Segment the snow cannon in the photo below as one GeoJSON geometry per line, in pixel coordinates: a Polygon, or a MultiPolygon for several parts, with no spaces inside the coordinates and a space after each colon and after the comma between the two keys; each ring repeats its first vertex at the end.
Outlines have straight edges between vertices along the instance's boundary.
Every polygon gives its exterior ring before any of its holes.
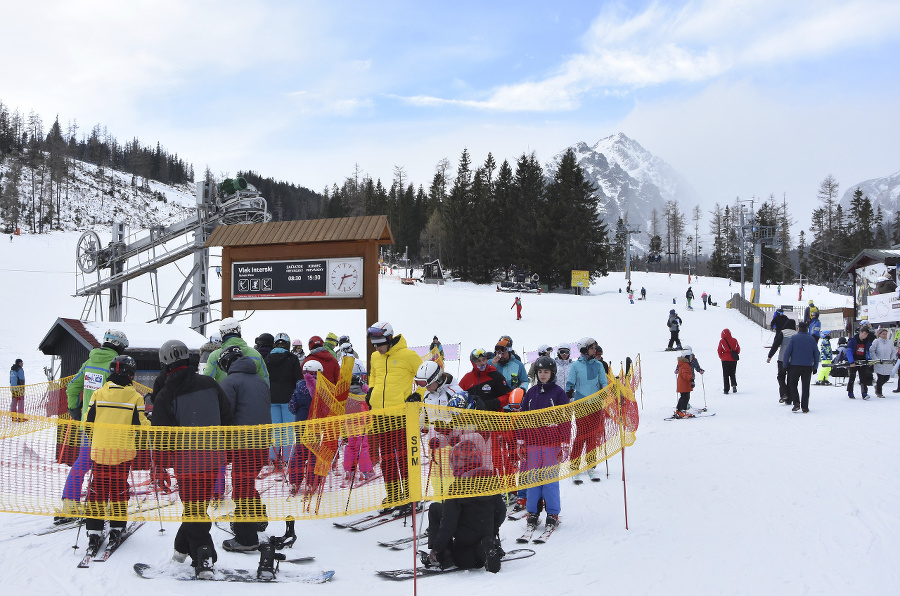
{"type": "Polygon", "coordinates": [[[222,196],[233,194],[241,190],[245,190],[249,187],[247,181],[242,177],[235,178],[228,178],[218,185],[218,190],[222,196]]]}

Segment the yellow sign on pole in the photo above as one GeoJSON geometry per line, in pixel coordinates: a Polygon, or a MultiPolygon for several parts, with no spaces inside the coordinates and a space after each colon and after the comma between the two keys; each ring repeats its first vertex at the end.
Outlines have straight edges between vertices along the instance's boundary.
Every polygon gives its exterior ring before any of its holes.
{"type": "Polygon", "coordinates": [[[589,277],[589,271],[572,270],[571,275],[571,283],[572,287],[588,287],[590,282],[589,277]]]}

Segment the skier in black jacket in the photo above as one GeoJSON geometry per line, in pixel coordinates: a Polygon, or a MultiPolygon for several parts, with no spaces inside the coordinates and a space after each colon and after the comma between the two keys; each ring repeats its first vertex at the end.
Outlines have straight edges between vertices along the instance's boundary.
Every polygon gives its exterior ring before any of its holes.
{"type": "MultiPolygon", "coordinates": [[[[219,468],[226,464],[226,439],[224,435],[186,433],[182,435],[172,433],[158,436],[163,443],[154,449],[154,466],[162,469],[173,468],[178,481],[180,498],[183,504],[183,519],[190,520],[205,517],[206,521],[183,521],[176,534],[173,559],[182,563],[190,554],[197,578],[213,579],[213,565],[217,557],[210,531],[211,525],[207,512],[219,468]]],[[[160,349],[160,361],[167,367],[167,378],[164,386],[155,398],[152,422],[153,426],[199,427],[232,425],[234,420],[231,406],[225,393],[214,379],[199,374],[190,366],[188,349],[180,340],[168,340],[160,349]]]]}
{"type": "MultiPolygon", "coordinates": [[[[455,566],[461,568],[479,568],[483,566],[490,572],[497,573],[500,568],[500,560],[505,554],[500,547],[499,529],[506,517],[506,506],[500,494],[485,496],[450,498],[441,503],[433,503],[429,509],[428,544],[430,552],[422,561],[427,566],[439,566],[443,569],[455,566]]],[[[462,440],[451,451],[451,465],[455,479],[449,489],[449,495],[460,495],[475,492],[496,477],[493,471],[482,467],[483,458],[474,441],[462,440]]]]}
{"type": "MultiPolygon", "coordinates": [[[[294,416],[290,411],[288,405],[297,383],[304,378],[301,361],[294,354],[289,351],[291,347],[291,338],[285,333],[280,333],[275,336],[274,347],[265,360],[267,369],[269,373],[271,402],[271,424],[289,424],[294,422],[294,416]]],[[[275,466],[286,467],[291,459],[294,436],[293,430],[287,427],[277,428],[273,433],[273,444],[269,452],[269,458],[275,466]]]]}

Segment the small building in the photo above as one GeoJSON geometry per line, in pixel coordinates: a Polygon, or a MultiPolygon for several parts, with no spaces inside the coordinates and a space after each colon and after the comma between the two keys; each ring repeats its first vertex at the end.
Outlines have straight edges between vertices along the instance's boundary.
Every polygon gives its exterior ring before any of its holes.
{"type": "Polygon", "coordinates": [[[423,265],[423,274],[422,278],[425,283],[442,285],[445,281],[444,271],[439,260],[434,261],[423,265]]]}
{"type": "Polygon", "coordinates": [[[125,353],[135,359],[137,366],[136,382],[151,387],[161,368],[158,351],[162,344],[171,339],[176,339],[185,343],[189,350],[192,365],[198,366],[201,346],[208,340],[192,329],[174,325],[150,323],[138,323],[95,321],[85,321],[67,318],[58,318],[40,343],[39,348],[43,353],[54,357],[54,371],[57,358],[60,362],[59,371],[59,378],[63,378],[77,373],[92,349],[101,347],[104,335],[108,329],[116,329],[122,331],[128,339],[129,345],[125,353]]]}

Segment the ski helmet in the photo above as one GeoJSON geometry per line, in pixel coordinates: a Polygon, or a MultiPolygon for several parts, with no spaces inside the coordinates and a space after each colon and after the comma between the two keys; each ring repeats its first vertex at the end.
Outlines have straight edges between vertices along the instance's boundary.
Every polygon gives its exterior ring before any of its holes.
{"type": "Polygon", "coordinates": [[[586,354],[591,346],[597,347],[597,342],[591,337],[583,337],[576,342],[579,350],[582,354],[586,354]]]}
{"type": "Polygon", "coordinates": [[[439,380],[443,376],[443,371],[438,363],[433,361],[427,361],[420,365],[417,370],[414,380],[415,384],[420,387],[426,387],[432,383],[439,380]]]}
{"type": "Polygon", "coordinates": [[[488,356],[488,352],[481,348],[475,348],[470,354],[470,362],[474,364],[477,359],[483,356],[487,358],[488,356]]]}
{"type": "Polygon", "coordinates": [[[513,341],[508,335],[503,335],[497,342],[495,348],[495,352],[503,352],[511,350],[513,346],[513,341]]]}
{"type": "Polygon", "coordinates": [[[538,348],[537,350],[539,355],[547,355],[554,350],[552,347],[546,344],[541,344],[538,348]]]}
{"type": "Polygon", "coordinates": [[[351,380],[351,384],[358,385],[366,384],[368,379],[367,373],[362,363],[359,359],[356,359],[354,363],[352,375],[351,380]]]}
{"type": "Polygon", "coordinates": [[[309,372],[314,374],[318,372],[324,371],[322,363],[312,358],[308,358],[303,364],[302,368],[304,372],[309,372]]]}
{"type": "Polygon", "coordinates": [[[467,395],[463,392],[453,397],[448,400],[448,407],[452,407],[462,409],[466,409],[468,400],[467,395]]]}
{"type": "Polygon", "coordinates": [[[830,331],[826,331],[822,332],[822,338],[825,339],[829,339],[831,338],[831,334],[830,331]]]}
{"type": "Polygon", "coordinates": [[[241,325],[234,317],[228,317],[221,320],[219,326],[219,330],[223,338],[229,335],[235,335],[240,336],[241,332],[241,325]]]}
{"type": "Polygon", "coordinates": [[[127,337],[122,331],[114,329],[110,329],[103,335],[103,344],[107,343],[114,347],[117,351],[121,351],[127,348],[129,344],[127,337]]]}
{"type": "Polygon", "coordinates": [[[687,357],[693,356],[693,352],[691,346],[684,346],[682,352],[682,356],[687,357]]]}
{"type": "Polygon", "coordinates": [[[189,358],[189,351],[186,345],[179,340],[169,340],[162,345],[159,351],[159,356],[160,360],[164,365],[169,366],[189,358]]]}
{"type": "Polygon", "coordinates": [[[389,344],[392,342],[394,333],[392,326],[389,322],[377,322],[367,329],[367,333],[370,343],[375,346],[389,344]]]}
{"type": "Polygon", "coordinates": [[[512,411],[519,411],[521,408],[525,393],[521,387],[518,387],[510,392],[508,395],[508,409],[512,411]]]}
{"type": "Polygon", "coordinates": [[[292,346],[294,347],[298,347],[298,346],[302,348],[303,344],[302,340],[298,339],[294,339],[292,342],[292,346]]]}
{"type": "Polygon", "coordinates": [[[222,342],[222,338],[221,334],[217,332],[218,333],[213,333],[209,338],[209,342],[215,345],[220,346],[221,346],[222,342]]]}
{"type": "Polygon", "coordinates": [[[352,357],[354,350],[353,345],[348,341],[338,344],[338,352],[352,357]]]}
{"type": "Polygon", "coordinates": [[[280,348],[285,349],[289,349],[291,345],[291,340],[288,334],[282,332],[277,334],[274,339],[274,346],[280,348]]]}
{"type": "Polygon", "coordinates": [[[343,335],[338,338],[338,345],[342,344],[343,343],[350,343],[350,339],[348,335],[343,335]]]}
{"type": "Polygon", "coordinates": [[[110,376],[117,375],[126,377],[130,380],[134,379],[136,372],[136,363],[134,359],[126,355],[120,355],[113,359],[110,364],[109,370],[110,376]]]}
{"type": "Polygon", "coordinates": [[[219,368],[227,373],[234,362],[239,358],[243,357],[243,353],[240,347],[235,345],[224,349],[220,354],[217,361],[219,368]]]}
{"type": "Polygon", "coordinates": [[[324,346],[324,342],[320,336],[312,336],[309,341],[309,348],[311,351],[324,346]]]}
{"type": "Polygon", "coordinates": [[[556,362],[550,356],[542,356],[535,361],[534,365],[536,374],[540,370],[549,370],[551,373],[551,377],[548,382],[551,384],[555,382],[557,370],[556,362]]]}

